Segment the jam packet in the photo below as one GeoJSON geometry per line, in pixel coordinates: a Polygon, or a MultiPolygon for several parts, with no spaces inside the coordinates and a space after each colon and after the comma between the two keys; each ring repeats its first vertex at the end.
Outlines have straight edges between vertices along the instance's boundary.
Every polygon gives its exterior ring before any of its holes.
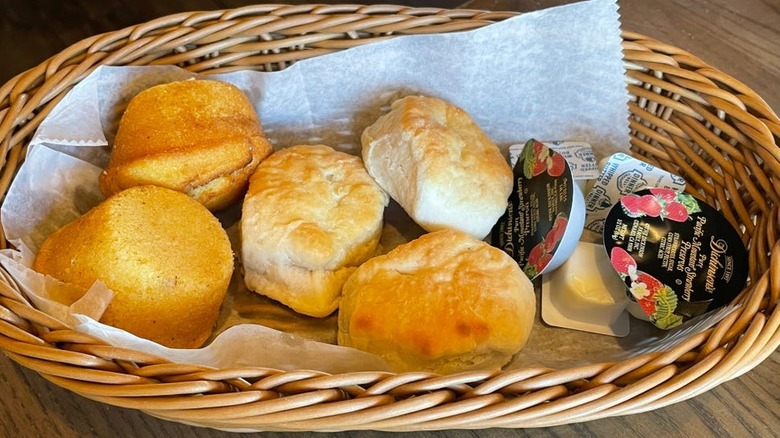
{"type": "Polygon", "coordinates": [[[491,234],[491,244],[505,251],[516,260],[528,277],[532,279],[543,273],[550,272],[562,264],[572,253],[582,232],[585,214],[584,198],[580,189],[574,182],[570,168],[563,156],[538,141],[531,139],[525,144],[520,156],[514,167],[514,186],[509,198],[507,210],[494,227],[491,234]]]}
{"type": "Polygon", "coordinates": [[[748,270],[748,256],[739,234],[717,210],[689,194],[666,188],[649,188],[621,197],[607,215],[604,232],[604,243],[612,266],[626,285],[628,298],[640,305],[653,324],[662,329],[670,329],[689,319],[727,304],[738,295],[746,283],[748,270]]]}

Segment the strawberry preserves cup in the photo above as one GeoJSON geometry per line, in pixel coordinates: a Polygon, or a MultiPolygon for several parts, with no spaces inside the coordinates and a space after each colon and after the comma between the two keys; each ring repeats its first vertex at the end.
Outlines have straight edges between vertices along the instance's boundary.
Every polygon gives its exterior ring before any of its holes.
{"type": "Polygon", "coordinates": [[[532,279],[545,272],[550,272],[560,266],[574,251],[583,229],[585,213],[584,197],[580,189],[574,182],[570,168],[563,156],[541,142],[532,139],[526,143],[514,168],[514,188],[509,198],[507,210],[495,226],[492,233],[492,244],[502,249],[516,260],[528,277],[532,279]]]}
{"type": "Polygon", "coordinates": [[[612,266],[626,285],[628,298],[639,304],[652,323],[663,329],[670,329],[693,317],[727,304],[742,290],[747,278],[747,253],[738,233],[718,211],[687,193],[665,188],[650,188],[622,196],[611,209],[605,222],[604,243],[612,266]]]}

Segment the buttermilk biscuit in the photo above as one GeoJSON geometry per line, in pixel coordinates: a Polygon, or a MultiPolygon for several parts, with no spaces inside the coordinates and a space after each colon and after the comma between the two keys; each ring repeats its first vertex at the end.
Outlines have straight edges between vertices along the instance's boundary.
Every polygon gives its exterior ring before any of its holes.
{"type": "Polygon", "coordinates": [[[385,255],[373,258],[360,266],[344,285],[338,320],[338,344],[377,354],[390,364],[396,372],[422,370],[445,374],[472,369],[498,368],[507,363],[526,343],[533,325],[536,307],[533,286],[514,260],[502,251],[456,230],[441,230],[423,236],[409,243],[400,246],[385,255]]]}
{"type": "Polygon", "coordinates": [[[212,210],[219,210],[238,200],[246,189],[248,179],[258,164],[273,151],[264,134],[260,122],[248,98],[236,87],[227,83],[210,80],[189,80],[154,86],[140,93],[131,100],[121,119],[108,166],[100,177],[100,190],[107,196],[136,185],[157,185],[186,193],[212,210]]]}
{"type": "Polygon", "coordinates": [[[362,155],[367,170],[382,188],[421,226],[429,231],[450,228],[463,231],[479,239],[485,237],[506,209],[508,197],[512,188],[512,171],[498,149],[464,110],[438,99],[416,96],[409,96],[393,102],[391,111],[380,118],[362,133],[362,155]]]}
{"type": "Polygon", "coordinates": [[[299,313],[317,317],[327,316],[338,307],[342,285],[357,266],[374,254],[382,229],[382,215],[389,199],[365,171],[360,158],[336,151],[324,145],[300,145],[276,152],[258,166],[250,181],[249,189],[244,202],[241,223],[242,253],[245,283],[249,289],[283,303],[299,313]]]}
{"type": "Polygon", "coordinates": [[[227,235],[217,219],[202,205],[180,192],[153,186],[139,186],[118,193],[48,237],[41,247],[33,267],[38,272],[87,289],[97,280],[104,282],[115,294],[100,321],[169,347],[178,348],[198,348],[209,337],[214,326],[233,271],[233,255],[227,235]]]}

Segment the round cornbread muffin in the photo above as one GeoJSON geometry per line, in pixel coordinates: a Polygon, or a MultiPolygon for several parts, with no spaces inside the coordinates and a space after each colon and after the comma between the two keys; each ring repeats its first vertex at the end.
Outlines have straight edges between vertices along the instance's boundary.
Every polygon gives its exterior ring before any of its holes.
{"type": "Polygon", "coordinates": [[[196,348],[201,346],[210,335],[215,324],[233,272],[233,255],[227,234],[218,221],[205,207],[185,194],[168,189],[152,186],[137,186],[118,193],[50,235],[41,246],[34,263],[33,270],[88,290],[95,281],[103,281],[115,294],[100,321],[169,347],[178,348],[196,348]]]}
{"type": "Polygon", "coordinates": [[[383,213],[389,199],[367,173],[359,157],[336,151],[325,145],[299,145],[278,151],[262,162],[253,175],[243,206],[241,225],[242,259],[245,283],[249,289],[280,302],[299,313],[316,317],[324,317],[335,311],[338,305],[343,284],[355,268],[374,254],[382,231],[383,213]]]}
{"type": "Polygon", "coordinates": [[[242,91],[228,83],[211,80],[188,80],[154,86],[136,95],[130,102],[121,119],[108,165],[100,177],[100,188],[105,197],[135,185],[157,185],[186,193],[211,210],[219,210],[237,201],[245,192],[249,177],[260,162],[273,151],[250,101],[242,91]]]}
{"type": "Polygon", "coordinates": [[[422,370],[445,374],[474,369],[489,369],[502,367],[525,345],[533,326],[536,308],[533,286],[515,261],[502,251],[456,230],[442,230],[428,234],[396,248],[385,255],[372,258],[357,269],[344,285],[338,320],[338,344],[379,355],[397,372],[422,370]]]}

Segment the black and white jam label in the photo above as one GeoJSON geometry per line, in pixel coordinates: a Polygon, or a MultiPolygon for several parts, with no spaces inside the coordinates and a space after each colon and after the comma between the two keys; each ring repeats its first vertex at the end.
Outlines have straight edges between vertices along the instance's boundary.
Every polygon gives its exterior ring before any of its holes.
{"type": "Polygon", "coordinates": [[[533,279],[545,269],[552,259],[562,239],[570,218],[573,201],[573,182],[571,172],[566,161],[562,156],[538,141],[532,139],[526,143],[514,168],[514,188],[508,200],[508,209],[493,228],[491,240],[492,245],[502,249],[515,259],[529,278],[533,279]]]}
{"type": "Polygon", "coordinates": [[[629,299],[638,302],[654,324],[663,329],[673,328],[690,318],[726,304],[738,295],[747,280],[747,252],[737,232],[717,210],[686,193],[666,188],[651,188],[623,196],[610,211],[606,219],[604,231],[604,242],[612,265],[627,285],[629,299]]]}

